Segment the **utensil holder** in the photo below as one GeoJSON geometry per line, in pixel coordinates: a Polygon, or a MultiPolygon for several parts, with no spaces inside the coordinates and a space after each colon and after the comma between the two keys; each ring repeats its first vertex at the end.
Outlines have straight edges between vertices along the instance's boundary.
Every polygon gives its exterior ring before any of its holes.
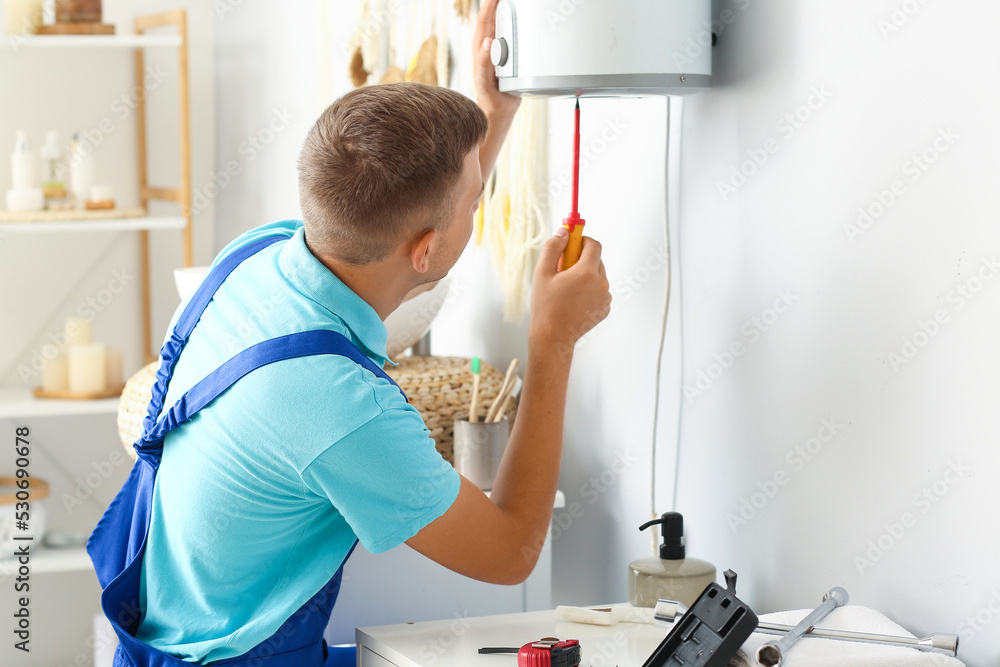
{"type": "Polygon", "coordinates": [[[456,470],[484,491],[491,490],[509,437],[510,427],[509,420],[505,417],[498,422],[469,422],[467,418],[454,420],[454,457],[456,470]]]}

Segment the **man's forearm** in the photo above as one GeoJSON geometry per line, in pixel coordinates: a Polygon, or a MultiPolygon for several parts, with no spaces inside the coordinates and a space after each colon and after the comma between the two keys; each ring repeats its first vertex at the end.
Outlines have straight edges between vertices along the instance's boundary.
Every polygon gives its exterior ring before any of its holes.
{"type": "Polygon", "coordinates": [[[510,516],[523,530],[523,543],[533,546],[532,553],[540,549],[550,521],[560,468],[567,390],[572,354],[556,353],[548,346],[532,345],[529,350],[528,363],[516,420],[491,495],[493,502],[510,516]]]}
{"type": "Polygon", "coordinates": [[[527,367],[518,414],[489,500],[468,479],[462,479],[458,497],[448,510],[407,541],[408,545],[451,570],[482,580],[502,584],[520,583],[527,578],[537,562],[547,536],[559,474],[568,383],[574,347],[579,337],[603,319],[610,310],[611,298],[605,269],[600,259],[600,243],[585,237],[579,262],[565,271],[558,271],[559,260],[568,243],[568,232],[561,228],[542,246],[533,279],[527,367]]]}
{"type": "Polygon", "coordinates": [[[502,147],[513,121],[513,116],[486,113],[490,123],[490,128],[486,138],[480,149],[480,164],[484,180],[488,180],[493,170],[502,147]]]}

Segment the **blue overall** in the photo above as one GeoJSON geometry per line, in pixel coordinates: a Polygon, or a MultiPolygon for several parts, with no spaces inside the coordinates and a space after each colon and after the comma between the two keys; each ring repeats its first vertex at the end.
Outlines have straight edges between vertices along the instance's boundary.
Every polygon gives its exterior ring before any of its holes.
{"type": "MultiPolygon", "coordinates": [[[[386,374],[342,334],[329,330],[304,331],[264,341],[241,351],[188,390],[157,422],[175,365],[193,329],[224,279],[246,258],[288,236],[280,235],[261,238],[230,253],[211,270],[177,321],[169,339],[160,350],[161,361],[152,390],[152,396],[143,425],[144,433],[134,445],[138,457],[127,479],[91,534],[87,548],[103,590],[101,604],[120,641],[114,657],[114,667],[183,667],[191,664],[134,638],[143,614],[140,602],[140,576],[152,511],[153,489],[166,434],[186,422],[247,373],[274,361],[310,355],[331,354],[345,356],[395,385],[386,374]]],[[[243,655],[212,663],[242,667],[321,667],[330,654],[323,635],[340,588],[343,571],[343,563],[331,580],[282,624],[274,634],[243,655]]]]}

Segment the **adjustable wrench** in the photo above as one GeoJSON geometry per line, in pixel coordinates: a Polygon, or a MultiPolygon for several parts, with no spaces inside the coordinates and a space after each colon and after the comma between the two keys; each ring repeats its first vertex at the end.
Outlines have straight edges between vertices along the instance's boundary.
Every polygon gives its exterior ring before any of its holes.
{"type": "Polygon", "coordinates": [[[777,640],[768,642],[759,647],[756,655],[758,663],[764,667],[780,667],[784,654],[788,652],[793,644],[804,634],[808,632],[834,609],[847,604],[849,597],[847,591],[840,587],[834,587],[824,595],[822,603],[805,617],[786,634],[777,640]]]}

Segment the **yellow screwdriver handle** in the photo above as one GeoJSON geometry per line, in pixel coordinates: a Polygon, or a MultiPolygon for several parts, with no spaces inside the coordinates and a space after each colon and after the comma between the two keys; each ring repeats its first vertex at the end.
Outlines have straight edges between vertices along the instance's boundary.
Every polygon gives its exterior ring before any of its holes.
{"type": "Polygon", "coordinates": [[[563,252],[561,269],[564,270],[568,269],[575,265],[579,259],[582,251],[583,235],[583,224],[575,224],[571,230],[566,226],[569,230],[569,237],[567,246],[563,252]]]}

